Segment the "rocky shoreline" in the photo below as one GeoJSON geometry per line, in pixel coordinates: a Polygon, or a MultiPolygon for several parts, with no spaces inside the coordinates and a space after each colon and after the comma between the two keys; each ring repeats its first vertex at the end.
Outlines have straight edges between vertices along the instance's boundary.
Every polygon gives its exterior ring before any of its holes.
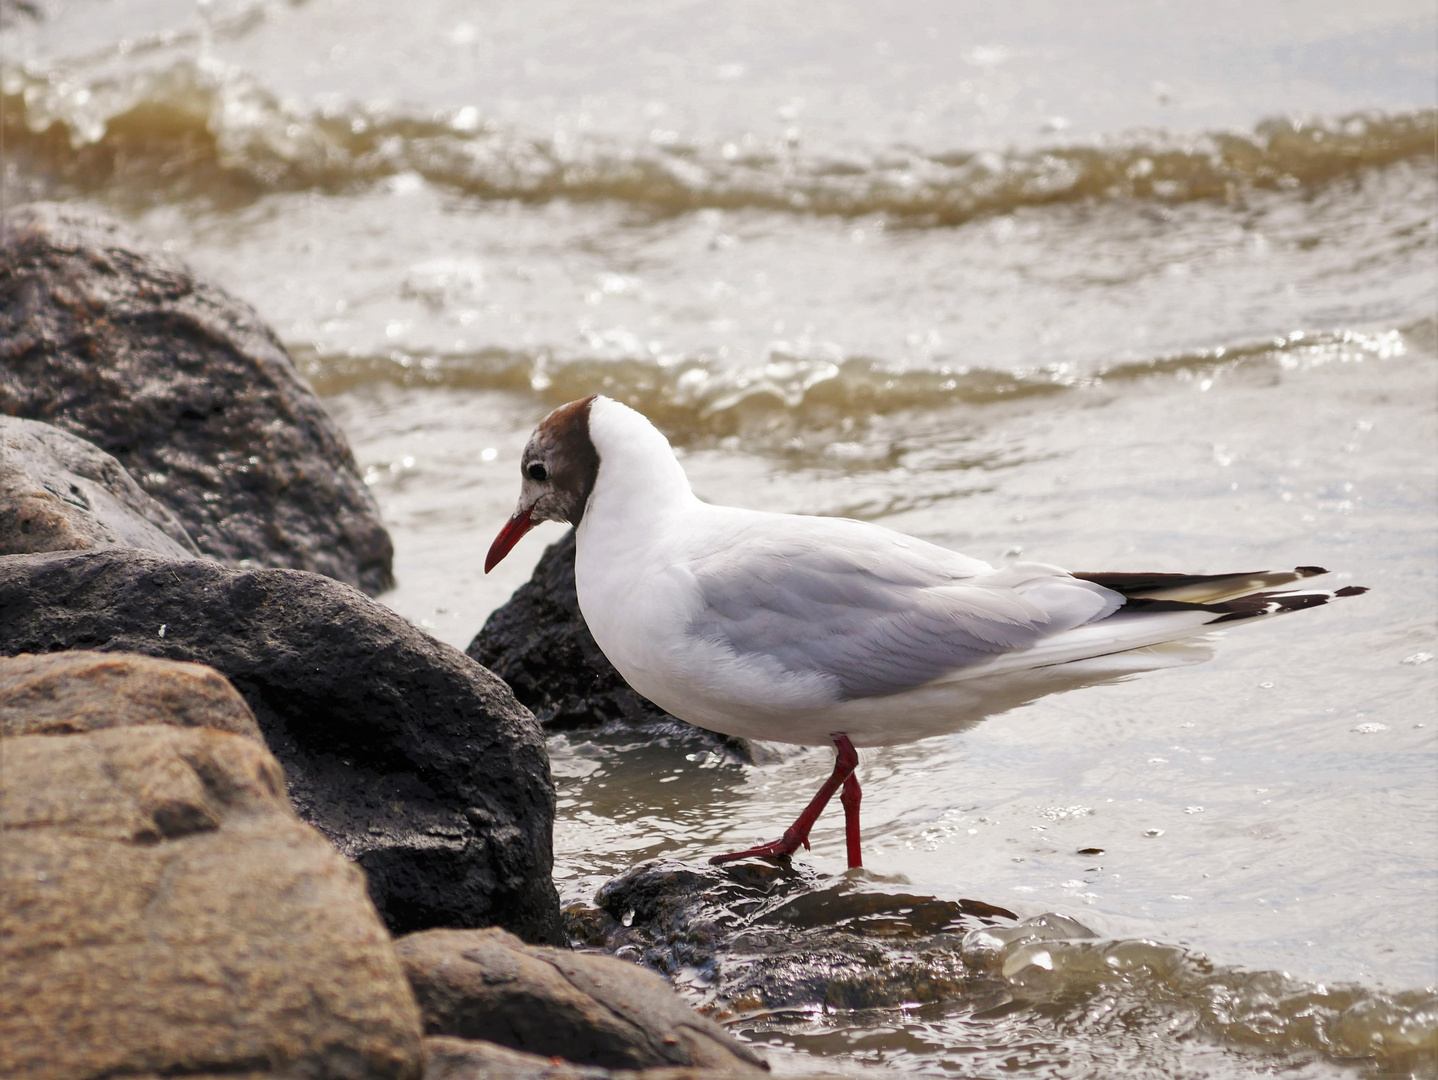
{"type": "Polygon", "coordinates": [[[567,951],[551,871],[554,794],[540,726],[500,678],[367,597],[392,582],[392,547],[347,445],[274,336],[252,311],[114,223],[45,204],[12,211],[0,237],[0,805],[5,903],[0,915],[0,1075],[13,1078],[146,1077],[464,1078],[481,1076],[740,1075],[764,1070],[760,1057],[688,1007],[657,977],[623,960],[567,951]]]}
{"type": "MultiPolygon", "coordinates": [[[[0,1077],[26,1079],[468,1080],[484,1078],[716,1080],[765,1072],[764,1059],[725,1029],[757,1017],[921,1007],[1008,1009],[1114,992],[1112,971],[1175,971],[1235,1002],[1247,991],[1176,948],[1147,942],[1099,942],[1079,923],[1054,915],[1025,920],[990,904],[909,895],[860,875],[826,879],[800,866],[644,864],[607,883],[593,902],[561,911],[552,875],[555,798],[544,732],[616,725],[717,743],[634,695],[607,663],[583,624],[573,592],[573,534],[547,550],[533,576],[461,654],[370,598],[392,583],[392,546],[344,437],[257,314],[114,222],[43,204],[16,209],[0,225],[0,841],[0,1077]]],[[[1303,1048],[1341,1059],[1428,1060],[1429,1036],[1404,1020],[1423,1004],[1364,992],[1293,986],[1284,993],[1327,1017],[1303,1048]]],[[[1189,1029],[1241,1044],[1262,1021],[1231,1008],[1193,1017],[1189,1029]]],[[[753,763],[764,749],[732,741],[718,748],[753,763]]]]}

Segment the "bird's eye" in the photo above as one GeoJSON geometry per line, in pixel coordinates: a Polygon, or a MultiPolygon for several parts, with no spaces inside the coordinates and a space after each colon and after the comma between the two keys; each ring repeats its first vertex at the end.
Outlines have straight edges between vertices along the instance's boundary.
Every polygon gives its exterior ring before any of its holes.
{"type": "Polygon", "coordinates": [[[526,471],[527,476],[531,479],[538,482],[544,482],[547,478],[547,471],[545,465],[539,462],[533,462],[527,466],[526,471]]]}

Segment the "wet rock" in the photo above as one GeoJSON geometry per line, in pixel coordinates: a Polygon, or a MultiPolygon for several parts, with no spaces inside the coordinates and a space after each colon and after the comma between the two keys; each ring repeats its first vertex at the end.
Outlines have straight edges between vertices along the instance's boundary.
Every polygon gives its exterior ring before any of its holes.
{"type": "MultiPolygon", "coordinates": [[[[425,1039],[425,1080],[733,1080],[740,1077],[754,1077],[753,1070],[736,1071],[687,1067],[659,1067],[641,1070],[610,1070],[594,1066],[577,1065],[560,1059],[521,1052],[483,1041],[439,1036],[425,1039]]],[[[799,1074],[787,1074],[795,1080],[805,1080],[799,1074]]],[[[825,1080],[833,1080],[834,1073],[824,1073],[825,1080]]]]}
{"type": "Polygon", "coordinates": [[[578,1065],[553,1057],[521,1052],[490,1042],[444,1036],[436,1036],[424,1039],[424,1080],[607,1080],[613,1075],[609,1070],[595,1066],[578,1065]]]}
{"type": "Polygon", "coordinates": [[[0,659],[0,735],[67,734],[124,725],[155,724],[211,728],[245,736],[263,744],[263,738],[251,710],[231,684],[213,668],[204,665],[161,660],[141,655],[75,651],[0,659]]]}
{"type": "Polygon", "coordinates": [[[0,231],[0,413],[44,421],[87,439],[118,459],[144,490],[176,514],[202,552],[224,561],[312,570],[375,593],[392,585],[392,546],[343,436],[304,382],[274,334],[250,308],[196,277],[183,263],[115,223],[48,203],[12,210],[0,231]]]}
{"type": "Polygon", "coordinates": [[[758,1010],[869,1009],[974,997],[991,991],[992,982],[966,965],[961,944],[968,931],[1016,917],[1005,909],[971,900],[948,901],[898,891],[861,871],[830,879],[794,864],[753,861],[717,867],[660,861],[639,866],[604,885],[597,897],[599,912],[572,914],[570,930],[585,945],[604,948],[671,976],[682,974],[692,992],[720,1017],[758,1010]]]}
{"type": "Polygon", "coordinates": [[[395,946],[419,1002],[427,1033],[485,1040],[528,1053],[560,1057],[572,1063],[628,1069],[675,1065],[753,1073],[765,1069],[763,1060],[712,1021],[690,1010],[659,977],[623,960],[526,945],[501,930],[434,930],[402,938],[395,946]]]}
{"type": "Polygon", "coordinates": [[[85,440],[46,424],[0,415],[0,555],[119,546],[139,547],[177,558],[198,556],[198,549],[176,517],[144,492],[116,459],[85,440]]]}
{"type": "Polygon", "coordinates": [[[631,689],[598,647],[579,610],[574,575],[575,533],[573,529],[545,550],[530,579],[490,617],[468,647],[466,653],[509,683],[519,701],[529,708],[548,731],[617,724],[649,728],[671,735],[679,734],[706,745],[721,746],[744,762],[761,763],[774,758],[767,748],[742,739],[729,738],[694,727],[674,717],[631,689]]]}
{"type": "Polygon", "coordinates": [[[317,575],[281,570],[236,571],[204,560],[176,561],[119,547],[92,553],[0,557],[0,654],[40,653],[79,648],[135,653],[212,665],[232,682],[251,708],[270,747],[283,764],[295,810],[366,870],[373,898],[390,929],[397,933],[437,926],[501,925],[532,941],[558,941],[558,901],[550,875],[554,798],[542,733],[502,683],[469,659],[353,589],[317,575]]]}
{"type": "MultiPolygon", "coordinates": [[[[254,738],[214,729],[144,724],[57,735],[8,735],[2,739],[0,869],[5,891],[0,924],[0,1074],[12,1080],[135,1075],[276,1075],[353,1080],[406,1080],[420,1074],[420,1019],[387,935],[366,893],[363,875],[293,814],[286,800],[280,765],[254,738]]],[[[122,715],[132,699],[119,695],[113,706],[122,715]]]]}

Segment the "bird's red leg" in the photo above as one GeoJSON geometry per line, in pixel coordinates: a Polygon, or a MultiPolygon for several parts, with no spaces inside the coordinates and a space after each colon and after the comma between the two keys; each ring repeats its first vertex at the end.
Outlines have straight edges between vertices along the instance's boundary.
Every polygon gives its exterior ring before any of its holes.
{"type": "Polygon", "coordinates": [[[844,782],[840,800],[845,813],[846,847],[849,868],[863,867],[860,844],[860,823],[859,810],[861,799],[861,788],[855,772],[851,772],[844,782]]]}
{"type": "MultiPolygon", "coordinates": [[[[848,805],[848,784],[858,763],[857,752],[848,738],[842,734],[832,735],[837,751],[837,756],[833,772],[793,825],[788,828],[781,839],[738,852],[715,856],[708,861],[713,865],[750,857],[772,857],[792,854],[801,844],[807,849],[809,845],[808,837],[814,823],[835,792],[845,786],[845,794],[840,798],[846,809],[846,825],[850,816],[848,805]]],[[[856,865],[858,836],[858,783],[854,781],[854,807],[850,846],[850,865],[856,865]]]]}

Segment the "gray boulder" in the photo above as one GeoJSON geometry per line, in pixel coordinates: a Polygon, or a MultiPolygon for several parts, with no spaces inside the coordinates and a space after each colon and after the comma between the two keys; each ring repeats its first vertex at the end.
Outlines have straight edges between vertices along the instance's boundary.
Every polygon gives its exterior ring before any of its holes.
{"type": "Polygon", "coordinates": [[[47,203],[12,210],[0,227],[0,413],[47,422],[86,439],[118,459],[144,490],[175,513],[202,552],[225,562],[312,570],[376,594],[392,585],[392,545],[346,441],[272,332],[249,307],[195,277],[186,265],[113,222],[47,203]]]}
{"type": "Polygon", "coordinates": [[[0,555],[119,546],[142,548],[175,558],[197,557],[200,552],[176,516],[142,490],[116,459],[85,440],[51,425],[0,415],[0,555]]]}
{"type": "Polygon", "coordinates": [[[554,795],[541,730],[504,684],[474,662],[353,589],[318,575],[286,570],[238,571],[203,560],[177,561],[129,548],[79,553],[0,557],[0,654],[43,653],[71,649],[129,652],[211,665],[231,681],[251,707],[270,748],[284,765],[290,796],[297,812],[367,871],[373,900],[392,931],[401,933],[437,926],[502,925],[530,941],[559,941],[558,899],[551,878],[554,795]]]}

